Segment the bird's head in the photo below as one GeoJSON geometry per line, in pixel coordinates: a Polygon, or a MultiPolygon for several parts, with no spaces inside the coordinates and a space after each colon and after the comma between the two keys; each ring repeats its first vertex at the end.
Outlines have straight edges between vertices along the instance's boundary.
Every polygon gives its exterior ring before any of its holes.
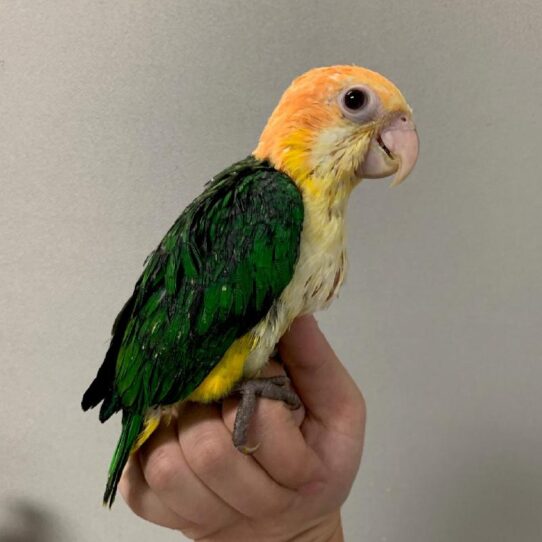
{"type": "Polygon", "coordinates": [[[395,174],[394,184],[398,184],[405,179],[415,165],[418,152],[418,140],[411,109],[396,86],[380,74],[358,66],[332,66],[312,69],[296,79],[285,92],[266,125],[254,154],[257,158],[269,160],[273,166],[289,175],[302,189],[315,193],[330,193],[339,191],[345,195],[349,194],[352,187],[363,178],[379,178],[395,174]]]}

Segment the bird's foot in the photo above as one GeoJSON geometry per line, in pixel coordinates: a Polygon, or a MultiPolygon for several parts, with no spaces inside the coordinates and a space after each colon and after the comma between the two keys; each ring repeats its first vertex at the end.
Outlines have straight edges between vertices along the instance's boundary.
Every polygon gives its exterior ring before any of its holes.
{"type": "Polygon", "coordinates": [[[301,401],[296,393],[291,386],[289,378],[285,375],[271,377],[257,378],[243,381],[234,389],[234,393],[240,393],[241,399],[234,423],[233,438],[234,446],[243,453],[248,454],[254,453],[259,447],[260,443],[250,447],[247,444],[248,428],[256,406],[256,398],[261,397],[284,402],[290,409],[295,410],[301,407],[301,401]]]}

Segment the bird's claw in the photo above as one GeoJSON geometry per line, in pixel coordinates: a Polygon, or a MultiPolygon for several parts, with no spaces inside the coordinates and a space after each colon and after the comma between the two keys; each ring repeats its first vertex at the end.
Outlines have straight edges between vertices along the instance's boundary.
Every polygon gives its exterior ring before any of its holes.
{"type": "Polygon", "coordinates": [[[232,439],[235,447],[244,454],[250,455],[256,452],[260,446],[260,443],[254,446],[248,446],[247,443],[249,425],[256,406],[256,398],[261,397],[284,402],[286,406],[292,410],[300,408],[302,403],[298,396],[291,386],[289,378],[285,375],[278,376],[252,379],[243,381],[234,389],[234,393],[239,393],[241,398],[234,424],[232,439]]]}

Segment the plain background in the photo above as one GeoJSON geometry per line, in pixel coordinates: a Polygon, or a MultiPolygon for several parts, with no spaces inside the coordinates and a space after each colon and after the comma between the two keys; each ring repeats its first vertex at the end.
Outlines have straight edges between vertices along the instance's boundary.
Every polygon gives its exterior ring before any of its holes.
{"type": "Polygon", "coordinates": [[[81,394],[94,375],[106,349],[111,323],[133,287],[145,258],[183,208],[214,173],[252,151],[264,123],[291,78],[314,66],[353,62],[383,72],[398,84],[414,109],[421,139],[421,157],[413,176],[399,188],[390,190],[387,182],[366,181],[354,192],[348,212],[350,275],[338,301],[318,320],[366,395],[369,415],[363,465],[344,512],[347,540],[369,542],[540,542],[542,538],[542,256],[541,122],[542,110],[542,4],[539,0],[265,1],[0,1],[0,399],[0,542],[174,541],[183,537],[138,520],[120,500],[111,513],[100,507],[106,470],[118,433],[119,420],[100,426],[95,412],[84,415],[79,408],[81,394]]]}

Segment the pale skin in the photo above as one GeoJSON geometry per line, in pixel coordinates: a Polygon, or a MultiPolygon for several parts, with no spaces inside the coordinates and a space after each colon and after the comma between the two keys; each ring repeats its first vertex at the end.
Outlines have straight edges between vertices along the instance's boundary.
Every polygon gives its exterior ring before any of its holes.
{"type": "MultiPolygon", "coordinates": [[[[181,531],[188,538],[202,542],[339,542],[344,540],[339,509],[346,499],[360,464],[365,426],[365,404],[361,393],[335,354],[312,316],[305,316],[296,320],[279,345],[280,355],[304,407],[293,412],[280,402],[260,398],[249,432],[249,444],[261,443],[254,455],[243,455],[233,447],[231,434],[238,400],[228,399],[221,405],[184,404],[179,415],[168,424],[163,423],[139,452],[131,457],[120,484],[120,492],[131,509],[142,518],[162,526],[181,531]]],[[[284,369],[272,361],[265,374],[269,376],[282,374],[284,369]]]]}

